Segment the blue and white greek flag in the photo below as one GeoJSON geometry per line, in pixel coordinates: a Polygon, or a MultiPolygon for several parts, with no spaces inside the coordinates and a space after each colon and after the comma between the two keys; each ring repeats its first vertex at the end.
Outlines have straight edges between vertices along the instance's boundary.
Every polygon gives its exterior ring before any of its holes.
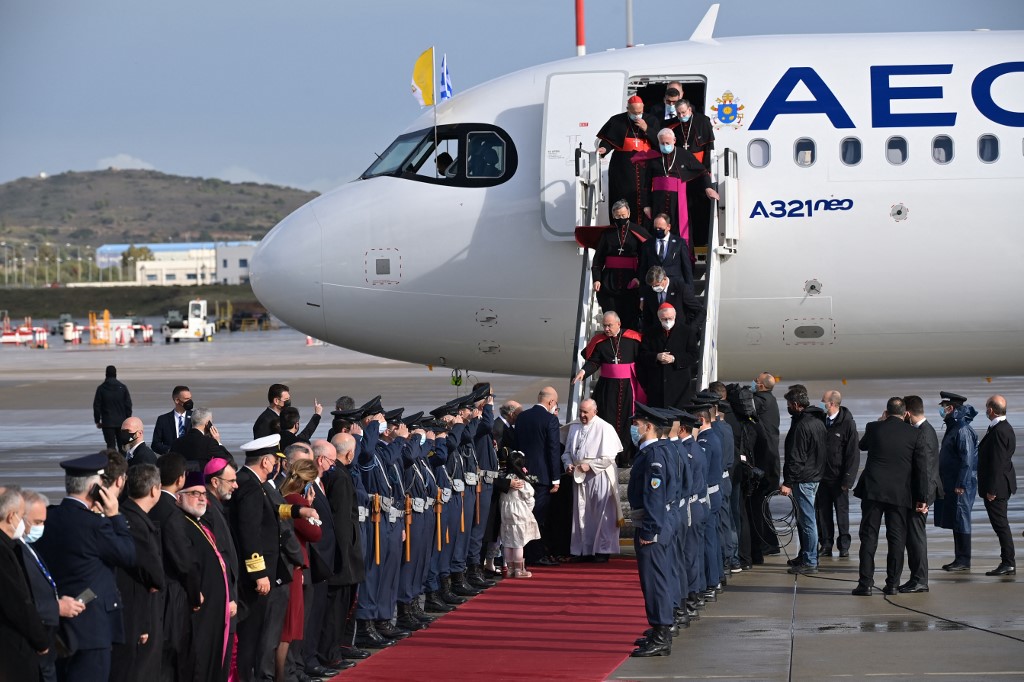
{"type": "Polygon", "coordinates": [[[449,99],[453,96],[453,92],[450,75],[447,67],[446,54],[444,54],[442,58],[440,85],[440,102],[449,99]]]}

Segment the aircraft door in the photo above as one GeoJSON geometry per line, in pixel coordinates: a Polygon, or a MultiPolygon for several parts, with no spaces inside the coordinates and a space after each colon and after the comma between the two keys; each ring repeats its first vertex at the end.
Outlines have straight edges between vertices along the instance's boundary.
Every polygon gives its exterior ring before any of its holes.
{"type": "Polygon", "coordinates": [[[624,110],[626,72],[604,72],[552,74],[549,78],[546,92],[541,155],[541,171],[542,235],[550,241],[574,241],[577,222],[577,151],[582,143],[584,150],[591,151],[596,148],[596,134],[611,116],[624,110]]]}

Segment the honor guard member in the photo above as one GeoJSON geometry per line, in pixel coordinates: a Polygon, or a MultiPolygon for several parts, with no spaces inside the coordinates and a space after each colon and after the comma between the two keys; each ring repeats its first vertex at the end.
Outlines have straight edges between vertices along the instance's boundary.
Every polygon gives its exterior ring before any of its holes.
{"type": "Polygon", "coordinates": [[[695,481],[692,450],[698,446],[692,436],[692,429],[700,422],[695,416],[675,408],[667,408],[662,411],[672,416],[672,425],[669,435],[669,441],[674,448],[677,459],[677,474],[680,478],[678,487],[680,498],[678,504],[677,534],[674,565],[678,582],[677,598],[674,613],[677,627],[688,627],[690,619],[698,616],[696,608],[688,606],[690,577],[687,559],[687,544],[692,533],[693,521],[693,507],[699,507],[699,496],[694,489],[695,481]]]}
{"type": "Polygon", "coordinates": [[[465,602],[464,598],[454,596],[446,589],[448,570],[445,560],[445,550],[451,542],[450,531],[454,518],[452,499],[454,494],[451,481],[447,471],[448,447],[447,432],[450,425],[441,418],[455,409],[446,404],[431,411],[433,419],[432,425],[435,436],[434,446],[427,456],[426,463],[436,486],[434,505],[432,511],[434,518],[434,534],[430,544],[431,550],[430,561],[424,584],[426,595],[423,609],[435,613],[446,613],[454,610],[455,606],[465,602]]]}
{"type": "MultiPolygon", "coordinates": [[[[459,521],[459,532],[456,538],[450,570],[450,589],[456,596],[471,597],[480,594],[482,590],[470,586],[465,579],[471,534],[475,518],[477,485],[479,481],[479,467],[474,443],[475,427],[472,414],[475,407],[476,397],[471,394],[458,399],[457,421],[453,425],[449,438],[457,443],[454,453],[459,455],[458,461],[449,454],[449,465],[455,461],[456,467],[461,466],[462,491],[456,491],[461,499],[462,509],[462,517],[459,521]]],[[[456,481],[460,476],[454,474],[457,468],[449,469],[456,481]]]]}
{"type": "Polygon", "coordinates": [[[403,479],[405,495],[401,501],[405,514],[403,518],[404,537],[397,596],[397,614],[396,627],[411,631],[423,629],[427,624],[416,618],[412,602],[418,602],[423,590],[421,573],[424,562],[429,559],[424,554],[430,539],[426,533],[426,514],[427,481],[420,465],[427,453],[427,433],[418,425],[424,413],[418,412],[401,419],[409,433],[407,445],[403,450],[403,479]]]}
{"type": "MultiPolygon", "coordinates": [[[[688,405],[686,411],[695,420],[688,434],[681,430],[680,439],[683,446],[688,447],[691,466],[691,478],[688,498],[691,526],[684,543],[684,554],[688,584],[687,608],[691,612],[704,607],[708,584],[704,567],[705,544],[710,514],[710,502],[706,477],[709,457],[704,448],[698,444],[692,432],[701,425],[700,417],[696,413],[700,406],[688,405]]],[[[713,590],[711,600],[715,600],[713,590]]]]}
{"type": "Polygon", "coordinates": [[[446,450],[446,460],[444,466],[451,490],[451,495],[446,499],[442,519],[444,527],[444,541],[439,560],[440,590],[442,598],[446,603],[456,606],[466,602],[469,595],[460,595],[455,592],[451,577],[456,565],[456,552],[460,534],[465,532],[463,508],[465,496],[465,472],[463,458],[459,451],[464,430],[462,418],[458,415],[462,399],[457,399],[431,412],[436,416],[440,415],[448,426],[449,430],[445,438],[446,450]]]}
{"type": "Polygon", "coordinates": [[[60,466],[65,470],[65,487],[67,495],[60,504],[48,508],[46,532],[33,546],[48,568],[61,593],[76,597],[83,601],[93,600],[75,619],[61,619],[67,642],[73,642],[73,654],[57,661],[58,678],[62,680],[107,680],[110,672],[112,646],[124,640],[121,597],[117,587],[115,568],[132,569],[136,561],[135,545],[126,520],[120,512],[116,493],[103,486],[101,477],[108,462],[107,454],[99,453],[61,462],[60,466]],[[98,507],[103,514],[93,513],[98,507]]]}
{"type": "Polygon", "coordinates": [[[416,511],[420,507],[414,497],[410,502],[413,518],[410,527],[418,520],[419,525],[413,528],[414,533],[413,537],[418,544],[410,546],[411,559],[416,565],[411,579],[415,597],[408,601],[408,615],[414,620],[427,626],[437,618],[425,613],[421,604],[420,596],[431,589],[427,586],[432,557],[436,553],[437,519],[434,508],[437,503],[438,487],[435,474],[429,460],[436,448],[437,439],[444,440],[434,429],[440,427],[432,417],[423,418],[421,413],[418,422],[413,427],[418,430],[415,437],[410,433],[410,440],[415,448],[419,443],[419,456],[415,461],[411,472],[418,483],[421,479],[423,484],[422,512],[416,511]]]}
{"type": "Polygon", "coordinates": [[[659,442],[659,429],[667,430],[671,421],[668,416],[641,403],[636,403],[632,418],[631,437],[638,449],[631,471],[628,493],[632,522],[635,528],[634,542],[640,583],[644,597],[646,614],[651,628],[650,633],[631,655],[637,657],[666,656],[671,654],[673,615],[672,597],[673,525],[671,491],[676,484],[674,480],[675,470],[666,446],[659,442]]]}
{"type": "Polygon", "coordinates": [[[483,575],[481,556],[484,542],[485,531],[488,525],[493,493],[493,486],[498,474],[498,461],[493,433],[495,419],[493,403],[493,395],[489,382],[474,386],[475,410],[479,415],[471,422],[472,438],[477,459],[479,479],[475,488],[476,513],[474,517],[467,557],[466,581],[472,588],[485,589],[496,584],[483,575]]]}
{"type": "Polygon", "coordinates": [[[736,465],[735,450],[735,439],[732,427],[720,416],[719,405],[722,400],[717,391],[706,389],[694,395],[694,402],[706,406],[712,415],[711,429],[720,440],[722,471],[718,480],[721,506],[718,518],[717,531],[722,558],[720,576],[724,583],[729,573],[729,567],[735,548],[735,534],[732,513],[732,473],[736,465]]]}
{"type": "Polygon", "coordinates": [[[364,484],[370,499],[370,540],[366,560],[367,569],[357,609],[357,646],[378,646],[378,637],[391,641],[407,637],[410,632],[393,626],[390,622],[396,608],[399,573],[401,564],[405,490],[401,472],[402,448],[407,443],[401,417],[404,407],[386,412],[379,412],[369,417],[359,460],[364,484]]]}
{"type": "Polygon", "coordinates": [[[722,442],[711,427],[712,421],[710,408],[706,405],[694,405],[690,411],[701,420],[696,437],[697,444],[704,450],[706,457],[704,474],[707,485],[707,492],[709,507],[704,539],[704,565],[706,585],[705,599],[715,601],[717,592],[721,591],[722,562],[718,526],[718,519],[722,504],[721,486],[723,468],[722,463],[722,442]]]}

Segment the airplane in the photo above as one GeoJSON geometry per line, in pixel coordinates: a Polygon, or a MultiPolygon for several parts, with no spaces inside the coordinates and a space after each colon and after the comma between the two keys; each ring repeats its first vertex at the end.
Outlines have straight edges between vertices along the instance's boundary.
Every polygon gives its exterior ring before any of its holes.
{"type": "Polygon", "coordinates": [[[1014,286],[1024,283],[1024,190],[1024,36],[1020,31],[807,35],[714,38],[715,4],[687,41],[613,50],[523,69],[461,92],[418,117],[359,178],[309,202],[267,233],[251,259],[250,276],[255,295],[281,321],[319,340],[379,356],[439,367],[568,378],[585,332],[580,291],[589,292],[585,254],[574,238],[576,225],[607,225],[608,206],[597,194],[608,163],[595,157],[595,132],[637,92],[650,107],[673,80],[716,127],[713,174],[719,194],[707,257],[708,334],[704,342],[704,376],[751,377],[764,370],[805,379],[1024,374],[1024,299],[1014,286]]]}

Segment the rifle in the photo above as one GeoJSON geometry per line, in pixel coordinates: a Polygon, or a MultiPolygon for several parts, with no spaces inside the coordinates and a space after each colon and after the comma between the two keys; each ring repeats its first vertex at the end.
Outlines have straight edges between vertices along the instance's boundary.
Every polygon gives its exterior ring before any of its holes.
{"type": "Polygon", "coordinates": [[[405,562],[411,562],[411,529],[412,507],[411,496],[407,494],[406,498],[405,507],[405,562]]]}
{"type": "Polygon", "coordinates": [[[380,564],[380,533],[381,505],[382,499],[380,494],[373,494],[371,502],[371,511],[372,509],[371,519],[374,525],[374,531],[375,541],[374,546],[376,566],[380,564]]]}
{"type": "Polygon", "coordinates": [[[434,502],[434,520],[437,526],[437,551],[441,552],[441,499],[442,491],[440,486],[437,487],[437,501],[434,502]]]}
{"type": "Polygon", "coordinates": [[[475,520],[475,524],[478,525],[480,524],[480,508],[482,485],[482,477],[478,474],[479,478],[476,487],[476,497],[475,520]]]}

